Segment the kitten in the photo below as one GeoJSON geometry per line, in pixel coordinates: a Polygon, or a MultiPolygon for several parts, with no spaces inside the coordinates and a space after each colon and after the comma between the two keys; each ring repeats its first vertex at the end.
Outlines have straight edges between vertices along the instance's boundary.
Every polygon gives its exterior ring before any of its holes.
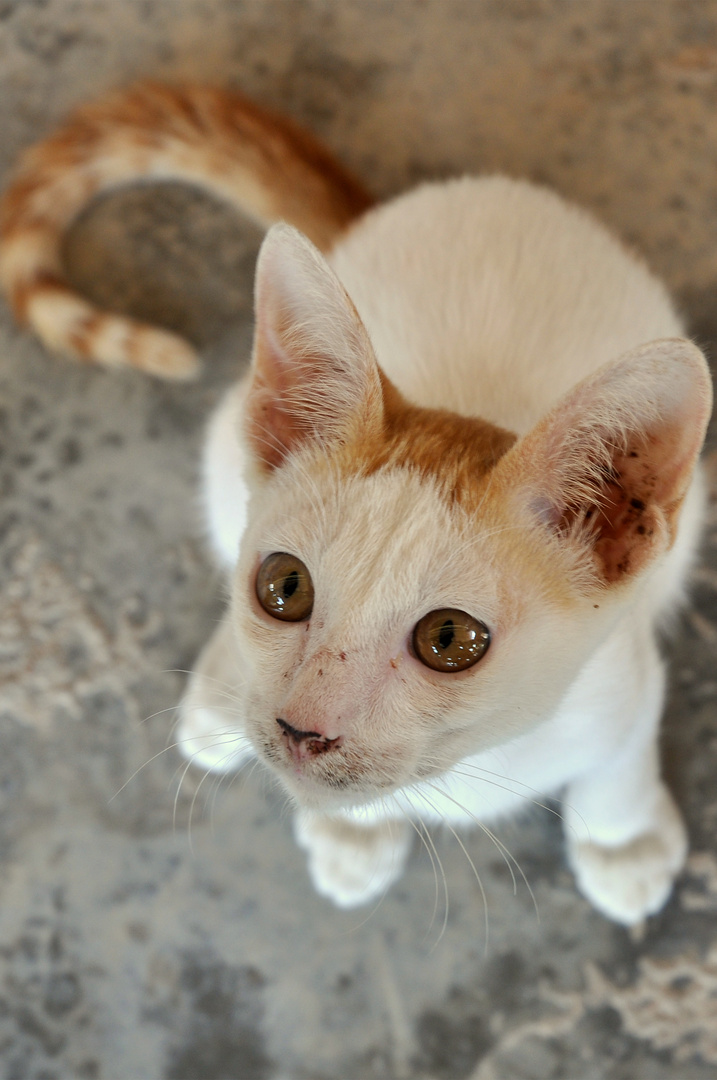
{"type": "Polygon", "coordinates": [[[632,925],[662,907],[687,854],[685,827],[660,774],[658,739],[665,680],[655,629],[678,605],[699,537],[704,498],[697,461],[711,407],[711,384],[703,355],[689,341],[663,287],[641,263],[586,214],[543,188],[498,176],[427,184],[380,207],[306,134],[235,96],[200,87],[165,88],[146,83],[79,112],[60,132],[27,153],[3,202],[0,273],[13,307],[51,347],[109,365],[126,363],[169,378],[191,377],[198,363],[187,345],[171,334],[96,310],[65,283],[60,254],[63,232],[92,196],[137,178],[178,178],[199,184],[267,224],[278,219],[263,244],[257,267],[255,338],[251,371],[225,398],[210,423],[204,459],[205,511],[214,552],[232,585],[229,611],[198,660],[182,709],[179,745],[206,769],[229,772],[256,755],[278,775],[297,804],[296,831],[317,890],[345,908],[379,897],[402,872],[413,822],[471,826],[522,808],[526,792],[562,793],[567,855],[583,894],[609,918],[632,925]],[[226,720],[227,684],[244,723],[226,720]]]}

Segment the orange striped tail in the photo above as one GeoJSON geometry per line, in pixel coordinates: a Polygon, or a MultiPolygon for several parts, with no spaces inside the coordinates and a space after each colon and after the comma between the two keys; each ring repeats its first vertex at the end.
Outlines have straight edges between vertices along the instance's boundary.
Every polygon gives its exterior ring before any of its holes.
{"type": "Polygon", "coordinates": [[[30,325],[48,347],[78,359],[110,366],[131,366],[167,379],[189,379],[199,371],[198,356],[188,343],[173,333],[98,308],[74,291],[65,277],[61,253],[64,234],[92,199],[107,191],[137,180],[180,180],[195,185],[233,205],[265,227],[280,219],[297,226],[323,251],[352,222],[372,205],[372,198],[312,136],[289,121],[260,108],[238,94],[200,85],[167,86],[145,82],[78,110],[55,134],[26,151],[0,204],[0,280],[17,318],[30,325]]]}

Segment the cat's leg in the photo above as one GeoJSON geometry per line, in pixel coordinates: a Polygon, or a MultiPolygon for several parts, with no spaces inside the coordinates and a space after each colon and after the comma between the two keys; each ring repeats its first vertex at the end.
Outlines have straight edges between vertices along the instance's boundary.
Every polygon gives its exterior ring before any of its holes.
{"type": "Polygon", "coordinates": [[[402,874],[411,844],[411,826],[405,821],[378,818],[359,822],[343,816],[331,817],[300,809],[294,819],[295,834],[298,844],[308,853],[308,866],[313,885],[318,893],[328,898],[339,907],[347,909],[380,900],[391,886],[402,874]]]}
{"type": "Polygon", "coordinates": [[[241,682],[236,663],[236,647],[233,637],[229,613],[227,612],[198,658],[184,697],[179,707],[179,721],[176,733],[177,747],[183,755],[205,770],[222,773],[233,772],[255,754],[243,730],[241,682]]]}
{"type": "MultiPolygon", "coordinates": [[[[177,730],[177,746],[185,756],[204,769],[219,772],[232,772],[254,754],[243,732],[241,712],[241,681],[228,610],[217,629],[196,660],[184,697],[179,707],[180,718],[177,730]]],[[[244,461],[238,436],[240,407],[246,384],[239,382],[228,391],[213,414],[208,426],[203,458],[203,499],[207,530],[218,564],[229,576],[236,562],[240,539],[245,526],[248,492],[243,477],[244,461]]]]}
{"type": "Polygon", "coordinates": [[[614,755],[567,786],[563,809],[568,858],[581,891],[603,914],[625,925],[633,925],[662,908],[687,855],[687,834],[675,802],[661,778],[658,739],[664,692],[664,670],[655,645],[651,643],[647,666],[639,674],[640,694],[629,694],[632,713],[628,738],[614,755]]]}

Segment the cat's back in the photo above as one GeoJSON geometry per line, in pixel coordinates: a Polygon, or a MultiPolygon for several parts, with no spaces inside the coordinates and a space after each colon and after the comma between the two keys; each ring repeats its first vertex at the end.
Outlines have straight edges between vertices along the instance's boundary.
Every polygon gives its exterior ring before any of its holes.
{"type": "Polygon", "coordinates": [[[544,188],[503,177],[486,177],[427,184],[371,212],[340,242],[331,259],[366,325],[383,369],[404,393],[419,404],[448,407],[465,414],[476,414],[518,432],[526,431],[564,391],[596,368],[638,344],[660,337],[680,336],[684,331],[662,284],[604,228],[583,211],[544,188]]]}

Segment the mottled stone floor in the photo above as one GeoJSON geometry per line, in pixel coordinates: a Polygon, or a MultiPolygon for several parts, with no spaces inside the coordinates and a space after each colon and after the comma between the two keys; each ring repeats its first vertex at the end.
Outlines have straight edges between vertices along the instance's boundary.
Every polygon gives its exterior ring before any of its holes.
{"type": "MultiPolygon", "coordinates": [[[[8,1080],[604,1080],[713,1080],[717,1072],[717,509],[713,509],[692,606],[676,629],[664,746],[667,770],[690,827],[693,855],[670,905],[637,936],[599,918],[576,893],[563,861],[559,823],[536,807],[498,834],[519,862],[536,900],[489,839],[476,833],[465,844],[486,888],[487,916],[471,866],[451,835],[435,836],[448,893],[417,846],[404,880],[370,913],[340,913],[313,893],[279,792],[259,773],[220,783],[186,770],[171,747],[172,712],[187,670],[221,610],[220,588],[202,546],[195,494],[196,458],[206,415],[249,352],[252,263],[260,237],[220,207],[179,187],[125,191],[93,209],[68,239],[67,258],[74,280],[104,301],[177,326],[203,347],[207,372],[197,385],[180,387],[77,367],[49,356],[0,309],[0,1073],[8,1080]]],[[[543,180],[592,209],[641,249],[678,295],[698,339],[714,354],[717,341],[717,4],[450,0],[252,0],[1,0],[0,5],[0,169],[75,104],[139,75],[190,76],[235,84],[313,127],[378,193],[388,194],[424,177],[488,168],[543,180]]]]}

